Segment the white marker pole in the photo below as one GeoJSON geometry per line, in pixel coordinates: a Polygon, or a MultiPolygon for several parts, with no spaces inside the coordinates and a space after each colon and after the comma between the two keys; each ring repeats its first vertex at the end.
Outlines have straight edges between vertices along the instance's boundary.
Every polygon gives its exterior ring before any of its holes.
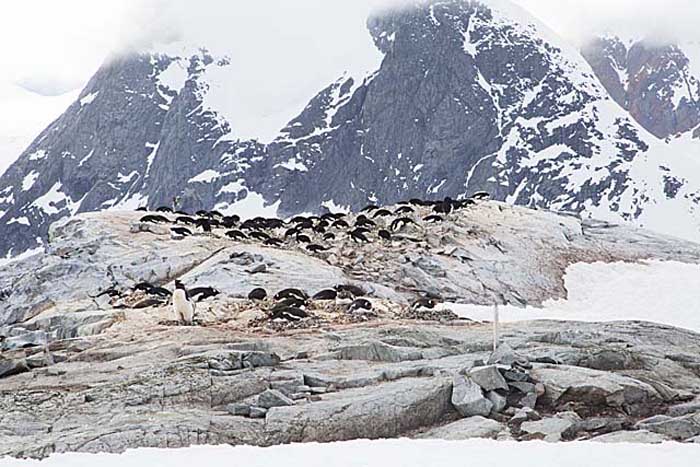
{"type": "Polygon", "coordinates": [[[499,313],[498,304],[497,301],[494,305],[493,333],[493,351],[496,352],[498,348],[499,342],[499,313]]]}

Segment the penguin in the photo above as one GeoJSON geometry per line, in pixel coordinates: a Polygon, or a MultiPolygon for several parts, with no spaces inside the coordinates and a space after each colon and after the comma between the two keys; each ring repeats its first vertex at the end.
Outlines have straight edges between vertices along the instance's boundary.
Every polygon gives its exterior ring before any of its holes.
{"type": "Polygon", "coordinates": [[[281,300],[287,298],[297,298],[305,301],[309,297],[306,293],[301,290],[294,288],[287,288],[289,289],[284,289],[278,292],[274,297],[275,300],[281,300]]]}
{"type": "Polygon", "coordinates": [[[330,248],[315,244],[310,244],[306,246],[307,250],[313,253],[323,252],[331,250],[330,249],[330,248]]]}
{"type": "Polygon", "coordinates": [[[402,206],[395,211],[394,214],[399,215],[405,214],[414,213],[415,211],[412,207],[408,206],[402,206]]]}
{"type": "Polygon", "coordinates": [[[361,212],[371,212],[371,211],[379,209],[379,207],[373,204],[370,204],[361,210],[361,212]]]}
{"type": "Polygon", "coordinates": [[[392,239],[392,236],[390,232],[386,230],[383,229],[378,232],[378,236],[384,240],[389,241],[393,240],[392,239]]]}
{"type": "Polygon", "coordinates": [[[198,219],[194,222],[197,226],[197,227],[201,228],[203,232],[208,233],[212,231],[212,224],[211,220],[207,219],[198,219]]]}
{"type": "Polygon", "coordinates": [[[424,221],[432,223],[436,223],[444,221],[444,220],[441,216],[435,215],[430,215],[423,218],[424,221]]]}
{"type": "Polygon", "coordinates": [[[180,281],[176,280],[175,285],[176,288],[173,294],[172,301],[173,312],[178,321],[186,325],[193,325],[195,312],[195,303],[189,299],[188,293],[184,286],[180,281]]]}
{"type": "Polygon", "coordinates": [[[332,223],[331,227],[338,228],[349,228],[349,224],[344,220],[340,219],[332,223]]]}
{"type": "Polygon", "coordinates": [[[176,218],[175,223],[178,224],[186,224],[193,225],[197,222],[194,219],[188,216],[180,216],[176,218]]]}
{"type": "Polygon", "coordinates": [[[156,209],[156,212],[168,213],[172,213],[174,211],[170,208],[165,206],[161,206],[156,209]]]}
{"type": "Polygon", "coordinates": [[[309,314],[305,311],[299,308],[293,307],[283,307],[274,311],[270,316],[270,320],[284,320],[292,322],[296,322],[309,317],[309,314]]]}
{"type": "Polygon", "coordinates": [[[327,233],[323,235],[323,239],[327,241],[336,239],[336,235],[334,233],[330,232],[327,233]]]}
{"type": "Polygon", "coordinates": [[[253,300],[259,301],[264,299],[267,298],[267,293],[265,289],[261,288],[254,288],[248,295],[248,299],[253,300]]]}
{"type": "Polygon", "coordinates": [[[335,290],[339,292],[345,292],[355,297],[362,297],[368,294],[361,287],[350,284],[339,284],[334,287],[335,290]]]}
{"type": "Polygon", "coordinates": [[[353,241],[357,242],[356,243],[360,242],[369,243],[369,239],[362,232],[355,230],[349,233],[349,234],[353,241]]]}
{"type": "Polygon", "coordinates": [[[169,223],[170,221],[169,219],[161,215],[147,215],[142,217],[139,221],[143,223],[169,223]]]}
{"type": "Polygon", "coordinates": [[[263,245],[267,246],[271,246],[278,247],[282,246],[284,243],[281,239],[275,238],[269,238],[263,242],[263,245]]]}
{"type": "Polygon", "coordinates": [[[303,234],[299,234],[295,237],[298,243],[311,243],[311,238],[308,236],[303,234]]]}
{"type": "Polygon", "coordinates": [[[376,211],[375,211],[372,217],[374,219],[378,218],[379,217],[384,217],[392,215],[392,214],[389,210],[385,209],[380,209],[376,211]]]}
{"type": "Polygon", "coordinates": [[[372,309],[372,305],[370,301],[366,299],[362,298],[358,298],[352,302],[349,306],[347,311],[349,312],[364,311],[368,311],[372,309]]]}
{"type": "Polygon", "coordinates": [[[365,227],[363,226],[371,227],[375,227],[376,223],[365,216],[361,215],[357,217],[355,222],[355,226],[360,227],[365,227]]]}
{"type": "Polygon", "coordinates": [[[191,236],[192,232],[188,229],[184,227],[171,227],[171,231],[176,234],[182,236],[191,236]]]}
{"type": "Polygon", "coordinates": [[[424,297],[416,300],[411,304],[411,308],[415,311],[422,311],[431,310],[435,308],[437,304],[435,300],[429,297],[424,297]]]}
{"type": "Polygon", "coordinates": [[[232,239],[237,240],[244,240],[248,238],[244,233],[238,230],[232,230],[227,232],[226,231],[226,236],[232,239]]]}
{"type": "Polygon", "coordinates": [[[303,309],[306,305],[306,300],[295,297],[290,297],[284,299],[273,305],[270,311],[274,311],[284,307],[291,307],[303,309]]]}
{"type": "Polygon", "coordinates": [[[253,231],[248,235],[252,238],[263,241],[269,240],[271,237],[267,234],[263,232],[255,231],[253,231]]]}
{"type": "Polygon", "coordinates": [[[409,224],[413,224],[416,225],[416,222],[414,221],[410,218],[406,217],[401,217],[403,218],[396,219],[391,223],[390,228],[392,231],[396,231],[409,224]]]}
{"type": "Polygon", "coordinates": [[[148,208],[146,207],[140,207],[136,209],[136,211],[141,212],[148,212],[148,208]]]}
{"type": "Polygon", "coordinates": [[[208,298],[214,297],[220,294],[218,290],[211,287],[197,287],[199,288],[194,288],[188,291],[188,296],[192,299],[198,302],[202,301],[208,298]]]}
{"type": "Polygon", "coordinates": [[[331,289],[326,289],[320,291],[314,295],[312,296],[312,300],[323,301],[328,301],[337,299],[338,293],[336,290],[331,289]]]}
{"type": "Polygon", "coordinates": [[[482,191],[481,191],[474,193],[471,197],[472,199],[477,200],[488,200],[492,197],[491,196],[488,192],[482,191]]]}

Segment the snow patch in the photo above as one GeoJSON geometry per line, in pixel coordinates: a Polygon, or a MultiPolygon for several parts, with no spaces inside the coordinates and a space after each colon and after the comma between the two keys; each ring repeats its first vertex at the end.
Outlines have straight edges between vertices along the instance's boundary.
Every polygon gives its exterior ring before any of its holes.
{"type": "Polygon", "coordinates": [[[96,99],[100,92],[101,91],[97,91],[87,95],[80,99],[80,103],[81,107],[83,107],[90,104],[96,99]]]}
{"type": "Polygon", "coordinates": [[[32,187],[35,183],[39,177],[39,173],[35,171],[31,171],[30,173],[25,176],[22,182],[22,189],[23,191],[27,191],[32,188],[32,187]]]}
{"type": "MultiPolygon", "coordinates": [[[[542,308],[506,306],[499,307],[499,319],[504,322],[543,319],[592,322],[604,322],[628,320],[650,321],[700,332],[700,314],[696,313],[700,300],[696,288],[691,284],[700,284],[700,265],[671,262],[652,261],[641,263],[597,263],[589,264],[579,263],[569,266],[564,277],[568,297],[563,300],[551,300],[545,303],[542,308]]],[[[493,308],[483,306],[446,304],[441,306],[450,309],[462,317],[483,321],[493,319],[493,308]]]]}
{"type": "Polygon", "coordinates": [[[215,180],[221,177],[221,174],[217,171],[209,169],[204,171],[196,176],[188,180],[188,183],[210,183],[215,180]]]}
{"type": "Polygon", "coordinates": [[[28,156],[28,157],[30,161],[34,161],[41,160],[47,157],[48,153],[47,151],[43,150],[38,150],[33,153],[28,156]]]}

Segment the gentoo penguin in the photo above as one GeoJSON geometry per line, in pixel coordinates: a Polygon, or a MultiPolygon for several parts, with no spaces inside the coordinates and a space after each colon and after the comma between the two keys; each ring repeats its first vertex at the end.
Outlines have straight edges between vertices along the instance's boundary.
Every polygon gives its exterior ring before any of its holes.
{"type": "Polygon", "coordinates": [[[368,311],[372,309],[372,305],[370,301],[366,299],[362,298],[358,298],[352,302],[348,308],[348,312],[364,311],[368,311]]]}
{"type": "Polygon", "coordinates": [[[244,233],[238,230],[233,230],[226,232],[226,236],[232,239],[237,240],[243,240],[249,238],[244,233]]]}
{"type": "Polygon", "coordinates": [[[432,223],[435,223],[444,221],[444,220],[441,216],[435,215],[430,215],[423,218],[424,221],[432,223]]]}
{"type": "Polygon", "coordinates": [[[354,297],[361,297],[367,295],[367,294],[363,288],[350,284],[342,284],[334,286],[334,289],[339,292],[344,292],[354,297]]]}
{"type": "Polygon", "coordinates": [[[375,219],[379,217],[384,217],[389,216],[392,214],[389,210],[385,209],[379,209],[373,214],[372,218],[375,219]]]}
{"type": "Polygon", "coordinates": [[[406,214],[410,213],[414,213],[415,211],[412,207],[408,206],[403,206],[399,208],[395,211],[396,216],[397,215],[406,214]]]}
{"type": "Polygon", "coordinates": [[[392,239],[391,233],[388,231],[383,229],[378,232],[378,236],[383,239],[387,241],[391,241],[392,239]]]}
{"type": "Polygon", "coordinates": [[[170,221],[169,219],[161,215],[147,215],[140,218],[139,222],[144,223],[169,223],[170,221]]]}
{"type": "Polygon", "coordinates": [[[480,191],[475,193],[470,197],[476,200],[487,200],[491,198],[491,196],[488,192],[482,191],[480,191]]]}
{"type": "Polygon", "coordinates": [[[192,232],[188,229],[184,227],[171,227],[171,230],[174,234],[182,236],[191,236],[192,232]]]}
{"type": "Polygon", "coordinates": [[[436,306],[437,302],[433,299],[428,297],[424,297],[416,300],[411,304],[411,308],[415,311],[421,312],[422,311],[433,310],[436,306]]]}
{"type": "Polygon", "coordinates": [[[283,245],[285,243],[280,239],[270,237],[272,238],[269,238],[263,242],[263,245],[268,246],[272,246],[279,247],[283,245]]]}
{"type": "Polygon", "coordinates": [[[248,298],[251,300],[263,300],[267,297],[267,293],[265,289],[261,288],[255,288],[248,294],[248,298]]]}
{"type": "Polygon", "coordinates": [[[304,291],[294,288],[289,288],[279,291],[274,297],[275,300],[281,300],[287,298],[296,298],[304,301],[308,299],[308,295],[304,291]]]}
{"type": "Polygon", "coordinates": [[[313,253],[324,252],[330,250],[330,248],[315,244],[310,244],[306,246],[307,250],[313,253]]]}
{"type": "Polygon", "coordinates": [[[414,224],[415,226],[416,222],[412,219],[407,217],[401,217],[403,218],[396,219],[391,223],[390,227],[392,231],[396,231],[402,228],[406,225],[410,224],[414,224]]]}
{"type": "Polygon", "coordinates": [[[197,302],[199,302],[211,297],[215,297],[221,293],[216,289],[211,287],[198,287],[187,291],[187,295],[192,299],[197,302]]]}
{"type": "Polygon", "coordinates": [[[176,318],[178,321],[186,325],[192,325],[194,321],[195,307],[194,302],[189,299],[187,291],[182,283],[176,280],[175,285],[176,288],[173,294],[172,301],[173,310],[176,318]]]}
{"type": "Polygon", "coordinates": [[[273,310],[270,316],[270,320],[284,320],[292,322],[301,320],[310,316],[307,312],[299,308],[293,307],[281,307],[273,310]]]}
{"type": "Polygon", "coordinates": [[[336,290],[330,289],[326,289],[320,291],[314,295],[313,294],[312,300],[321,301],[325,301],[334,300],[337,298],[338,294],[336,290]]]}
{"type": "Polygon", "coordinates": [[[311,243],[311,238],[308,236],[303,234],[300,234],[296,235],[296,241],[300,243],[311,243]]]}

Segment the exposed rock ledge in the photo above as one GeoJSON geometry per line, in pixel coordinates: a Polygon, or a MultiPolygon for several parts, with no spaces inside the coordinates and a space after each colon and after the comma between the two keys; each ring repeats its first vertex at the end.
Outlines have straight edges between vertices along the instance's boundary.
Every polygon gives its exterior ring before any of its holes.
{"type": "Polygon", "coordinates": [[[562,277],[568,264],[581,261],[634,261],[650,259],[700,262],[700,246],[632,229],[487,202],[441,225],[419,227],[406,234],[422,239],[420,244],[353,245],[341,239],[329,253],[311,256],[298,247],[272,248],[233,242],[216,234],[173,240],[167,231],[130,233],[138,213],[86,214],[53,227],[51,251],[0,270],[0,290],[6,291],[0,314],[0,455],[41,456],[63,451],[114,452],[141,446],[174,447],[208,443],[266,444],[407,436],[412,437],[469,438],[626,441],[698,440],[700,427],[700,334],[647,323],[598,324],[535,322],[504,326],[502,349],[491,356],[491,326],[430,315],[441,322],[409,320],[406,303],[420,290],[467,303],[536,303],[565,295],[562,277]],[[312,306],[308,330],[265,326],[265,303],[255,304],[243,298],[252,287],[263,286],[272,291],[292,286],[312,292],[343,282],[357,283],[369,290],[377,312],[360,325],[332,306],[312,306]],[[177,277],[189,285],[212,285],[223,294],[202,304],[197,327],[173,326],[168,306],[116,308],[109,296],[90,298],[113,286],[125,291],[144,279],[166,287],[177,277]],[[230,260],[231,253],[247,253],[248,263],[230,260]],[[266,264],[266,273],[248,274],[254,264],[266,264]]]}

